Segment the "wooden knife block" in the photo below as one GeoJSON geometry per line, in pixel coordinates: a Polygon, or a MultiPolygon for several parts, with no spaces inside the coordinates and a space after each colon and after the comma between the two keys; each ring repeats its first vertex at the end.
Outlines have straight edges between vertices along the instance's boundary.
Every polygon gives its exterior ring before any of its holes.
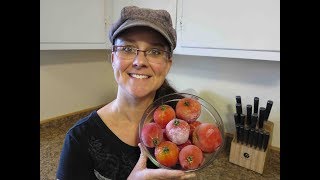
{"type": "Polygon", "coordinates": [[[230,162],[238,165],[245,168],[252,170],[261,174],[262,174],[264,169],[265,163],[268,157],[268,154],[272,140],[273,124],[271,121],[265,121],[264,124],[263,129],[269,132],[270,134],[268,145],[265,151],[263,150],[256,149],[247,145],[239,143],[236,140],[236,132],[231,143],[231,145],[229,159],[230,162]]]}

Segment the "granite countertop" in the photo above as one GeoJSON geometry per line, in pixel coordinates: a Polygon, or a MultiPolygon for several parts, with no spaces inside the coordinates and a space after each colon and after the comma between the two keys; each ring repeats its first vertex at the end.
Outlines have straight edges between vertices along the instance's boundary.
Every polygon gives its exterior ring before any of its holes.
{"type": "MultiPolygon", "coordinates": [[[[229,158],[231,141],[231,137],[226,136],[226,145],[223,151],[219,155],[210,165],[196,173],[198,175],[193,179],[205,180],[209,180],[213,179],[218,180],[238,180],[269,179],[280,179],[280,152],[270,149],[267,160],[265,164],[264,172],[261,174],[229,162],[229,158]]],[[[40,124],[40,180],[54,180],[56,172],[60,154],[64,138],[67,131],[77,120],[89,114],[91,112],[83,112],[78,114],[66,117],[59,119],[46,123],[40,124]]]]}

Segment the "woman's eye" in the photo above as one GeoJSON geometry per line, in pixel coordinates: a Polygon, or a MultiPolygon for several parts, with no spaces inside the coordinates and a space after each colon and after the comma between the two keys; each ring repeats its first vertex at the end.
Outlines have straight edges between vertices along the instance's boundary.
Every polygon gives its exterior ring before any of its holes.
{"type": "Polygon", "coordinates": [[[131,47],[123,47],[123,49],[122,50],[126,52],[132,52],[133,50],[133,48],[131,47]]]}
{"type": "Polygon", "coordinates": [[[151,49],[150,52],[150,54],[155,55],[160,55],[161,53],[161,51],[157,49],[151,49]]]}
{"type": "Polygon", "coordinates": [[[120,51],[127,53],[131,53],[135,51],[135,48],[130,46],[124,46],[120,48],[120,51]]]}

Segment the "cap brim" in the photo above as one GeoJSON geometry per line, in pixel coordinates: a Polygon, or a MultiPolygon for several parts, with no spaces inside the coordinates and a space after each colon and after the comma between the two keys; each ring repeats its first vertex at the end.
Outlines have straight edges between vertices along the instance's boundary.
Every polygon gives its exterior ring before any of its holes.
{"type": "Polygon", "coordinates": [[[162,35],[164,36],[166,40],[170,43],[170,48],[172,52],[173,43],[172,43],[170,38],[169,35],[156,25],[146,21],[140,20],[127,20],[113,33],[112,38],[112,43],[114,39],[118,35],[125,30],[133,27],[142,26],[149,27],[157,31],[162,35]]]}

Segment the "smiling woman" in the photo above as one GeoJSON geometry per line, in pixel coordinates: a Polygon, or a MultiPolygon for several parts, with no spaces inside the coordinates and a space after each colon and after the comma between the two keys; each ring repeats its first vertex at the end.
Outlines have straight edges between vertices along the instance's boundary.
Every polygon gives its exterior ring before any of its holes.
{"type": "Polygon", "coordinates": [[[151,93],[155,93],[158,88],[162,85],[167,74],[172,64],[172,60],[160,53],[155,53],[169,48],[166,42],[160,33],[150,29],[149,27],[136,27],[125,30],[125,32],[120,34],[115,40],[115,44],[118,48],[114,48],[115,50],[112,54],[111,59],[115,75],[115,78],[120,87],[120,91],[124,90],[133,96],[138,97],[143,97],[151,93]],[[142,50],[137,49],[146,49],[144,53],[138,53],[142,50]],[[150,51],[158,55],[149,55],[150,51]]]}
{"type": "Polygon", "coordinates": [[[172,65],[172,52],[176,46],[176,32],[172,25],[172,21],[169,13],[164,10],[155,10],[130,6],[122,9],[120,19],[114,23],[109,32],[109,37],[110,41],[113,45],[111,59],[115,79],[118,86],[117,96],[113,101],[76,122],[68,131],[65,138],[60,158],[57,174],[57,179],[143,179],[158,179],[185,178],[194,176],[179,170],[157,169],[144,153],[139,144],[138,131],[139,124],[143,114],[147,108],[156,98],[177,91],[166,82],[166,77],[172,65]]]}

